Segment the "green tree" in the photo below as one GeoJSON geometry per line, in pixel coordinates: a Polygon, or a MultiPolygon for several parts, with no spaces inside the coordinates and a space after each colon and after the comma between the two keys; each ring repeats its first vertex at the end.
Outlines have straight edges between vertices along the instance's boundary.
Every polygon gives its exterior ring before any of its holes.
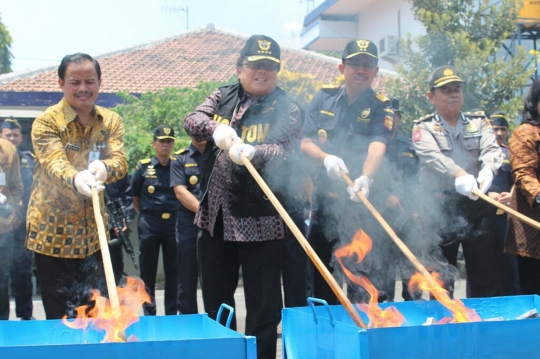
{"type": "Polygon", "coordinates": [[[11,72],[11,61],[13,57],[11,51],[11,47],[12,39],[6,27],[2,22],[0,16],[0,74],[11,72]]]}
{"type": "Polygon", "coordinates": [[[410,34],[401,43],[400,49],[403,60],[402,64],[395,68],[400,77],[389,80],[387,90],[390,95],[399,99],[405,115],[401,131],[410,135],[412,121],[434,111],[426,96],[428,89],[428,75],[437,67],[447,64],[453,65],[460,70],[462,78],[466,81],[464,111],[480,107],[491,112],[498,109],[505,111],[512,118],[517,118],[522,101],[519,91],[529,83],[534,68],[527,68],[528,56],[525,50],[519,46],[514,56],[505,60],[500,46],[516,31],[516,20],[521,4],[513,0],[502,0],[493,5],[491,0],[408,0],[411,4],[415,18],[423,24],[426,34],[412,39],[410,34]]]}

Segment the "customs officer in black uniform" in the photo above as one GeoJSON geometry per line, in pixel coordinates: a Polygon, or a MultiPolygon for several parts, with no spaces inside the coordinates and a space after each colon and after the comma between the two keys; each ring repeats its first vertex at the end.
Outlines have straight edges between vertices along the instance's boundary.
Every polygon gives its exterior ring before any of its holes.
{"type": "Polygon", "coordinates": [[[20,147],[23,137],[21,131],[21,127],[17,120],[11,117],[6,119],[1,126],[1,133],[3,138],[11,142],[17,149],[20,162],[20,171],[24,189],[22,201],[21,219],[21,223],[18,227],[14,229],[14,236],[13,259],[10,272],[11,280],[11,287],[15,298],[16,308],[16,316],[24,320],[29,320],[33,319],[32,314],[33,310],[32,293],[32,252],[25,247],[26,233],[26,213],[28,206],[33,179],[33,175],[35,164],[35,155],[29,151],[21,151],[20,147]]]}
{"type": "MultiPolygon", "coordinates": [[[[360,227],[374,239],[373,230],[380,230],[373,221],[373,217],[359,205],[355,205],[350,201],[359,202],[356,193],[362,189],[365,196],[369,196],[371,185],[384,156],[387,145],[391,138],[394,120],[394,113],[390,106],[390,99],[383,95],[375,93],[371,85],[378,71],[378,51],[375,44],[367,40],[358,40],[347,43],[339,69],[345,78],[345,86],[328,88],[324,88],[316,94],[307,111],[302,133],[301,151],[318,164],[314,178],[314,190],[312,196],[312,214],[307,238],[323,262],[330,268],[332,261],[332,253],[338,247],[348,242],[360,227]],[[338,171],[344,171],[355,179],[353,188],[346,188],[338,171]]],[[[337,299],[318,271],[314,273],[313,291],[316,297],[324,299],[333,304],[337,304],[337,299]]],[[[377,270],[373,267],[369,270],[372,281],[377,270]]]]}
{"type": "Polygon", "coordinates": [[[195,215],[199,206],[200,184],[201,157],[207,142],[205,141],[197,142],[192,138],[190,146],[175,153],[176,161],[171,162],[171,180],[170,185],[174,190],[176,197],[181,203],[177,218],[176,227],[177,258],[178,270],[178,309],[181,314],[198,314],[197,299],[197,285],[198,279],[197,256],[197,239],[199,228],[194,223],[195,215]]]}
{"type": "MultiPolygon", "coordinates": [[[[497,174],[494,178],[492,185],[488,192],[489,196],[503,204],[509,205],[511,196],[511,190],[514,184],[512,177],[512,169],[510,163],[510,153],[506,142],[508,138],[508,129],[509,125],[505,113],[501,111],[495,111],[490,118],[492,126],[497,142],[501,149],[503,156],[503,162],[497,174]]],[[[520,285],[517,259],[516,255],[510,254],[503,254],[501,264],[504,295],[516,295],[520,294],[520,285]]],[[[501,210],[497,210],[492,233],[495,235],[502,251],[504,250],[508,214],[501,210]]]]}
{"type": "Polygon", "coordinates": [[[174,132],[172,128],[161,125],[156,128],[152,144],[156,152],[156,156],[150,159],[142,159],[137,165],[132,177],[132,187],[134,198],[134,208],[139,213],[138,226],[141,277],[147,287],[148,291],[152,298],[153,303],[143,305],[145,315],[156,315],[155,296],[155,285],[160,247],[162,248],[165,279],[165,315],[177,315],[177,270],[175,230],[176,218],[180,205],[170,184],[170,164],[177,159],[170,156],[174,146],[174,132]]]}

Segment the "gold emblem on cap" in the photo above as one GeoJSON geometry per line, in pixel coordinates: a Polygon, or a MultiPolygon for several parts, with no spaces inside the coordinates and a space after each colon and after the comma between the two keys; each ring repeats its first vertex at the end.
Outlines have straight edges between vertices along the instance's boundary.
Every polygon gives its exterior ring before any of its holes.
{"type": "Polygon", "coordinates": [[[318,137],[320,142],[323,143],[327,141],[327,137],[328,137],[327,133],[324,129],[320,129],[318,132],[318,137]]]}
{"type": "Polygon", "coordinates": [[[366,51],[368,46],[369,46],[370,42],[366,40],[356,40],[357,44],[361,51],[366,51]]]}
{"type": "Polygon", "coordinates": [[[443,73],[445,76],[449,76],[454,75],[454,73],[452,69],[448,68],[446,69],[445,69],[443,73]]]}
{"type": "Polygon", "coordinates": [[[169,135],[171,133],[171,129],[167,127],[164,127],[163,130],[166,135],[169,135]]]}
{"type": "Polygon", "coordinates": [[[148,188],[148,192],[151,194],[153,194],[155,191],[155,187],[153,186],[149,186],[148,188]]]}
{"type": "Polygon", "coordinates": [[[370,108],[368,108],[364,109],[361,113],[361,117],[363,118],[367,118],[369,116],[370,112],[370,108]]]}
{"type": "Polygon", "coordinates": [[[198,183],[198,177],[194,175],[189,178],[189,183],[194,186],[195,185],[198,183]]]}
{"type": "Polygon", "coordinates": [[[258,40],[259,45],[260,49],[264,51],[268,51],[271,45],[271,42],[266,40],[258,40]]]}

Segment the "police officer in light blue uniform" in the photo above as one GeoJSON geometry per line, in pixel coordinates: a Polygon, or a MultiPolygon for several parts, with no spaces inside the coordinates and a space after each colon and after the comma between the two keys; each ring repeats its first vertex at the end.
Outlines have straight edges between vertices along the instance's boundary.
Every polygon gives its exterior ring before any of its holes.
{"type": "Polygon", "coordinates": [[[174,315],[178,313],[177,302],[177,271],[175,229],[177,213],[180,208],[180,204],[170,186],[170,164],[176,161],[176,157],[169,157],[174,147],[174,130],[167,126],[161,125],[156,128],[152,144],[156,152],[156,156],[150,159],[143,159],[138,162],[132,177],[133,202],[135,210],[140,213],[138,220],[138,226],[141,279],[144,281],[153,303],[143,305],[145,315],[156,315],[155,296],[155,285],[160,248],[162,248],[165,279],[165,315],[174,315]]]}
{"type": "Polygon", "coordinates": [[[190,146],[175,153],[176,161],[171,162],[171,180],[170,185],[174,190],[176,197],[181,203],[176,222],[177,260],[178,268],[178,309],[181,314],[198,314],[197,299],[197,282],[198,278],[197,257],[197,237],[199,229],[194,223],[195,215],[199,207],[200,184],[200,175],[202,154],[206,145],[206,141],[198,142],[192,139],[190,146]]]}
{"type": "Polygon", "coordinates": [[[11,117],[5,120],[1,126],[2,138],[8,140],[17,148],[20,162],[20,167],[21,177],[24,188],[21,213],[21,223],[14,231],[14,237],[13,260],[10,271],[11,281],[11,288],[15,298],[16,308],[16,316],[24,320],[29,320],[33,319],[32,314],[33,310],[32,295],[32,252],[25,248],[26,232],[26,213],[28,206],[33,179],[33,175],[35,164],[35,157],[33,153],[29,151],[21,151],[20,147],[23,137],[21,130],[21,126],[15,118],[11,117]]]}

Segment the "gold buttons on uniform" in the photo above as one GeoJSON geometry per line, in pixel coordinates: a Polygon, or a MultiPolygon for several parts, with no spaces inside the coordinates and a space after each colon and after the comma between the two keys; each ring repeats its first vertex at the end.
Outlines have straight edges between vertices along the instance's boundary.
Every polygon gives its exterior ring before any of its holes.
{"type": "Polygon", "coordinates": [[[194,175],[189,178],[189,183],[194,186],[195,185],[198,183],[198,177],[194,175]]]}
{"type": "Polygon", "coordinates": [[[169,214],[171,213],[163,213],[161,217],[163,219],[169,219],[171,215],[169,214]]]}
{"type": "Polygon", "coordinates": [[[318,136],[319,140],[321,143],[325,143],[327,140],[327,133],[324,129],[320,129],[319,131],[318,129],[318,136]]]}
{"type": "Polygon", "coordinates": [[[155,187],[153,186],[148,186],[148,191],[151,195],[152,194],[155,192],[155,187]]]}

